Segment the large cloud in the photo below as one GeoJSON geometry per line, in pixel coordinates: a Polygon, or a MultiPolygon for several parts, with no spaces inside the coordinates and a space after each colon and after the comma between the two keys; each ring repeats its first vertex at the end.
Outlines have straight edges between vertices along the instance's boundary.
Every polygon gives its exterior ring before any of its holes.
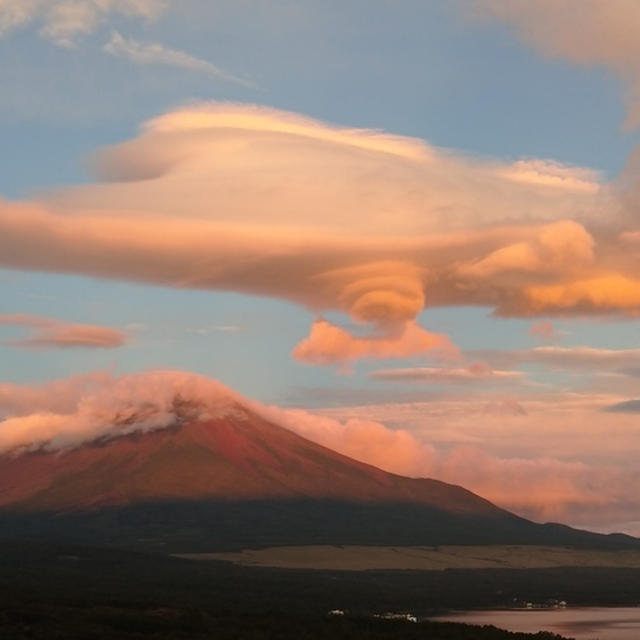
{"type": "MultiPolygon", "coordinates": [[[[593,172],[538,160],[512,163],[473,159],[429,146],[421,141],[364,130],[343,129],[289,113],[260,107],[225,104],[200,104],[174,111],[147,123],[137,138],[99,153],[93,163],[101,183],[59,190],[37,202],[0,202],[0,266],[87,274],[174,286],[238,291],[287,299],[317,311],[338,310],[370,328],[370,334],[357,336],[371,342],[344,340],[339,327],[332,333],[344,348],[325,348],[328,326],[320,325],[296,354],[315,362],[346,361],[357,352],[372,356],[381,338],[386,339],[385,356],[407,356],[408,333],[424,332],[412,351],[422,353],[430,339],[437,350],[443,343],[412,323],[424,306],[476,304],[492,306],[499,314],[519,316],[582,313],[634,313],[640,310],[640,286],[633,252],[621,253],[619,203],[593,172]]],[[[634,228],[625,228],[627,243],[634,228]]]]}

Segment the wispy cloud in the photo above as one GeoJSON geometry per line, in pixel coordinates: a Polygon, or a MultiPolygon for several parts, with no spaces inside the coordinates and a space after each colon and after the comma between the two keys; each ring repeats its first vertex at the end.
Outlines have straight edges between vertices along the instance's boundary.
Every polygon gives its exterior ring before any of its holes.
{"type": "Polygon", "coordinates": [[[158,43],[143,43],[131,38],[126,38],[115,31],[108,42],[104,45],[103,49],[108,54],[125,58],[139,65],[161,65],[209,75],[230,82],[253,88],[251,83],[229,72],[206,60],[198,58],[179,50],[168,48],[158,43]]]}
{"type": "Polygon", "coordinates": [[[528,331],[529,335],[543,342],[553,342],[560,339],[562,336],[566,335],[566,332],[557,329],[553,323],[547,320],[543,320],[531,324],[528,331]]]}
{"type": "Polygon", "coordinates": [[[496,366],[511,366],[528,363],[541,365],[555,370],[577,371],[585,373],[606,372],[632,372],[640,366],[640,349],[636,348],[628,349],[607,349],[582,346],[570,347],[548,346],[543,346],[529,349],[507,351],[495,350],[479,350],[467,352],[468,354],[485,359],[496,366]]]}
{"type": "Polygon", "coordinates": [[[241,331],[242,327],[238,325],[228,324],[230,325],[217,325],[198,327],[191,327],[187,328],[186,332],[199,335],[210,335],[221,332],[224,333],[236,333],[241,331]]]}
{"type": "Polygon", "coordinates": [[[34,348],[115,348],[125,345],[127,339],[127,334],[117,329],[101,326],[63,322],[52,318],[28,314],[0,314],[0,325],[9,325],[27,327],[33,330],[33,335],[27,338],[5,341],[4,344],[15,347],[34,348]]]}
{"type": "Polygon", "coordinates": [[[166,0],[0,0],[0,35],[1,35],[35,22],[41,26],[38,33],[60,47],[73,47],[78,36],[91,33],[112,14],[147,19],[151,19],[161,14],[167,4],[166,0]]]}
{"type": "Polygon", "coordinates": [[[455,368],[439,367],[425,367],[403,368],[376,370],[370,373],[369,377],[380,380],[404,382],[419,382],[435,384],[454,384],[496,382],[519,381],[525,377],[524,372],[505,370],[495,370],[483,363],[477,362],[464,367],[455,368]]]}

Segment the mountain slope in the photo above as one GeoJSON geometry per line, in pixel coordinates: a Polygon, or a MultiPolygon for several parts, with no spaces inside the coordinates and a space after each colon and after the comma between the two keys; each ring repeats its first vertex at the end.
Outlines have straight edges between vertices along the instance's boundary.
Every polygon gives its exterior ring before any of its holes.
{"type": "Polygon", "coordinates": [[[172,427],[95,441],[67,451],[38,451],[0,456],[0,505],[29,510],[73,510],[156,501],[187,500],[327,499],[361,502],[404,502],[434,507],[457,514],[495,515],[506,513],[485,500],[460,487],[433,480],[404,478],[351,459],[305,439],[238,405],[227,416],[204,420],[181,420],[172,427]]]}
{"type": "Polygon", "coordinates": [[[176,398],[173,425],[144,432],[126,432],[129,425],[142,423],[144,417],[130,412],[114,421],[113,435],[106,435],[66,450],[15,451],[0,456],[0,536],[32,536],[178,551],[194,551],[288,544],[376,544],[389,545],[488,544],[563,544],[598,547],[637,546],[638,540],[622,536],[603,536],[556,525],[539,525],[513,515],[461,487],[434,480],[404,478],[351,459],[305,439],[273,423],[255,411],[237,402],[212,416],[176,398]]]}

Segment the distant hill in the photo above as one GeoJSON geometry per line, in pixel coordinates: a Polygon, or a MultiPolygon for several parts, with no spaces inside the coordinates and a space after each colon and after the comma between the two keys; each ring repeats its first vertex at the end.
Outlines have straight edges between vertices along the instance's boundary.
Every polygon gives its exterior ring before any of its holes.
{"type": "MultiPolygon", "coordinates": [[[[484,544],[499,543],[618,547],[640,546],[640,541],[626,536],[605,536],[579,531],[560,525],[539,525],[514,515],[463,488],[435,480],[405,478],[356,461],[300,437],[237,402],[223,415],[210,419],[195,418],[194,407],[176,397],[175,424],[167,428],[97,439],[68,450],[14,451],[0,456],[0,530],[6,536],[24,535],[168,550],[192,551],[286,544],[484,544]]],[[[133,422],[138,418],[130,413],[125,420],[133,422]]]]}

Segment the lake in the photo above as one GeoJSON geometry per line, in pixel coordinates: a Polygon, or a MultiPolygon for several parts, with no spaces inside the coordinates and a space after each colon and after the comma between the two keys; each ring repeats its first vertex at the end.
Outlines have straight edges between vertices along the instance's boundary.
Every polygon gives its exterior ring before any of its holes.
{"type": "Polygon", "coordinates": [[[492,625],[512,631],[535,633],[542,630],[549,631],[580,640],[638,640],[640,636],[640,607],[628,607],[572,608],[562,609],[514,610],[474,611],[448,614],[434,619],[480,625],[492,625]]]}

